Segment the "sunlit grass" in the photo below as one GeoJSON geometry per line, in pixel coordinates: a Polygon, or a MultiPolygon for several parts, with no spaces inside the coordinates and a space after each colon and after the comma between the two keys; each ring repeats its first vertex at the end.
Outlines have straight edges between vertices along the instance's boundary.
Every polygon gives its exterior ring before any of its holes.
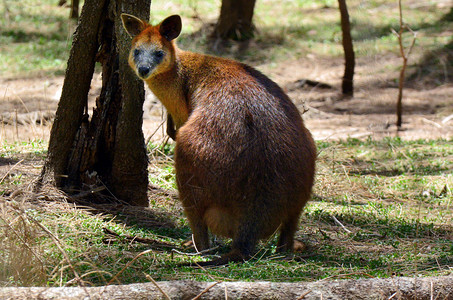
{"type": "MultiPolygon", "coordinates": [[[[255,41],[239,53],[234,45],[217,54],[238,58],[254,65],[273,64],[303,58],[310,54],[322,57],[341,57],[343,52],[341,44],[342,39],[337,1],[326,0],[318,1],[307,0],[275,2],[270,0],[256,2],[254,21],[257,30],[255,41]]],[[[68,19],[68,7],[58,7],[54,1],[47,0],[38,3],[32,0],[18,2],[8,1],[0,3],[0,14],[9,16],[0,20],[0,70],[4,76],[14,76],[38,74],[63,74],[68,56],[75,24],[68,19]],[[4,13],[7,2],[8,14],[4,13]]],[[[352,33],[357,58],[369,58],[390,53],[398,55],[398,45],[396,37],[391,30],[398,29],[399,23],[396,4],[383,0],[363,2],[357,0],[348,2],[352,26],[352,33]]],[[[200,52],[212,52],[209,36],[220,12],[220,1],[207,1],[177,0],[171,2],[153,1],[151,9],[151,22],[155,23],[172,14],[180,14],[183,18],[183,30],[178,42],[182,48],[200,52]]],[[[414,50],[415,55],[420,56],[424,53],[441,48],[451,42],[451,36],[443,34],[450,29],[450,22],[443,19],[447,12],[447,8],[439,9],[433,4],[418,9],[404,8],[405,23],[418,32],[417,46],[414,50]]],[[[412,38],[407,34],[407,40],[412,38]]]]}
{"type": "Polygon", "coordinates": [[[40,74],[46,74],[63,71],[68,57],[72,34],[75,23],[68,19],[68,8],[59,7],[55,1],[37,1],[27,0],[25,1],[3,1],[0,5],[0,13],[2,17],[0,20],[0,71],[3,75],[16,76],[28,76],[40,74]]]}
{"type": "MultiPolygon", "coordinates": [[[[33,193],[25,187],[36,175],[30,175],[20,164],[12,176],[7,176],[3,183],[10,187],[21,177],[16,186],[25,190],[23,196],[11,198],[11,190],[7,189],[0,201],[0,238],[7,242],[0,246],[2,271],[0,277],[1,285],[42,285],[57,286],[76,283],[76,274],[89,284],[100,285],[113,281],[119,283],[146,282],[146,274],[157,280],[187,279],[192,280],[232,280],[311,281],[326,278],[344,278],[404,276],[431,276],[452,274],[453,243],[452,187],[453,151],[450,140],[423,141],[405,141],[394,137],[378,141],[353,139],[318,143],[319,154],[313,199],[304,210],[296,237],[307,245],[307,250],[294,256],[276,253],[277,236],[260,243],[253,259],[243,264],[232,264],[226,267],[202,270],[179,266],[180,263],[210,259],[183,255],[195,251],[184,244],[191,239],[191,232],[177,197],[172,159],[173,146],[149,145],[150,172],[154,189],[150,196],[150,209],[112,205],[91,205],[85,208],[66,203],[70,198],[50,187],[36,196],[34,202],[26,201],[33,193]],[[20,263],[20,258],[30,256],[26,264],[20,263]],[[152,250],[136,258],[141,252],[152,250]],[[125,270],[122,269],[135,258],[125,270]],[[59,241],[52,239],[51,234],[59,241]]],[[[25,157],[24,164],[35,161],[35,156],[23,156],[24,149],[41,157],[46,153],[40,145],[13,144],[5,148],[10,159],[25,157]]],[[[213,245],[218,247],[212,254],[219,255],[228,251],[230,241],[217,238],[213,245]]]]}

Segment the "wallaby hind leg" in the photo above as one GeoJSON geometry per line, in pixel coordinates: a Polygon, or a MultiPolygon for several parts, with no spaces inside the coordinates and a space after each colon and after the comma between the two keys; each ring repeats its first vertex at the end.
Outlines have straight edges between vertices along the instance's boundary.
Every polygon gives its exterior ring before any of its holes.
{"type": "MultiPolygon", "coordinates": [[[[177,172],[176,176],[179,190],[179,197],[183,205],[185,214],[188,220],[193,235],[194,245],[198,251],[209,249],[209,241],[208,228],[203,216],[206,209],[206,203],[210,203],[206,195],[200,178],[194,176],[191,172],[187,172],[185,166],[179,166],[179,173],[178,170],[178,163],[177,166],[177,172]],[[184,173],[180,170],[186,171],[184,173]]],[[[179,155],[178,150],[175,155],[179,155]]]]}
{"type": "Polygon", "coordinates": [[[287,220],[281,225],[279,240],[277,246],[277,251],[280,252],[293,251],[294,245],[294,235],[297,229],[299,222],[300,211],[299,213],[289,216],[287,220]]]}
{"type": "Polygon", "coordinates": [[[255,215],[257,210],[251,210],[254,212],[244,213],[238,229],[232,243],[232,250],[218,259],[206,262],[197,263],[197,265],[202,266],[218,266],[227,264],[231,262],[242,262],[250,258],[254,252],[257,243],[259,239],[259,232],[263,227],[264,220],[255,215]]]}
{"type": "Polygon", "coordinates": [[[185,212],[189,222],[192,232],[196,250],[200,251],[204,250],[209,249],[210,245],[209,240],[208,228],[203,219],[200,215],[193,211],[186,209],[185,212]]]}

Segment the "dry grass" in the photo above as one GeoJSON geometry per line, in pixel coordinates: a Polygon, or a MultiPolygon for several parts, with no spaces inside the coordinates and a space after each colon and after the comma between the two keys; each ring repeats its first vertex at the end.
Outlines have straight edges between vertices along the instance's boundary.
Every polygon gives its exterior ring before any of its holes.
{"type": "MultiPolygon", "coordinates": [[[[395,275],[416,276],[451,275],[453,226],[451,206],[453,179],[451,175],[453,153],[448,141],[423,142],[406,142],[395,138],[381,141],[367,141],[351,140],[340,142],[323,142],[318,144],[320,152],[315,196],[305,210],[297,236],[308,247],[304,252],[291,256],[275,254],[276,238],[272,237],[260,245],[254,259],[243,264],[233,264],[225,268],[197,269],[178,267],[178,263],[201,259],[183,253],[194,251],[183,245],[190,237],[190,230],[175,195],[171,147],[153,151],[150,167],[152,177],[159,178],[150,189],[150,209],[144,209],[115,204],[94,205],[86,202],[71,203],[74,199],[51,187],[45,187],[38,193],[31,190],[37,174],[30,173],[27,164],[38,161],[36,156],[24,156],[18,152],[11,157],[22,155],[23,162],[15,167],[16,174],[23,172],[22,183],[9,185],[15,177],[7,175],[2,185],[9,190],[0,199],[0,240],[5,241],[0,248],[2,262],[0,285],[98,285],[110,282],[123,283],[148,281],[150,277],[156,280],[189,279],[196,280],[257,280],[294,281],[330,278],[386,277],[395,275]]],[[[213,243],[217,248],[212,254],[218,255],[228,250],[228,241],[217,240],[213,243]]]]}
{"type": "Polygon", "coordinates": [[[42,246],[37,239],[40,231],[38,226],[30,221],[24,212],[15,205],[13,205],[0,198],[0,219],[1,229],[0,240],[2,241],[0,267],[0,281],[9,285],[31,286],[34,285],[46,285],[48,270],[46,269],[47,265],[43,260],[44,254],[43,244],[42,246]]]}
{"type": "MultiPolygon", "coordinates": [[[[154,249],[142,254],[138,257],[159,249],[178,248],[178,246],[163,242],[159,239],[137,238],[137,234],[127,235],[124,229],[134,227],[138,224],[141,231],[147,228],[170,230],[175,228],[170,215],[158,208],[153,210],[123,205],[119,203],[95,205],[90,204],[82,199],[69,197],[64,193],[51,186],[42,186],[39,192],[34,191],[36,174],[23,179],[28,181],[19,185],[20,192],[0,197],[0,252],[2,259],[0,263],[0,286],[35,286],[50,285],[55,286],[105,284],[109,282],[122,283],[117,278],[127,269],[128,273],[136,271],[136,266],[130,266],[137,257],[136,249],[148,246],[154,249]],[[127,251],[131,246],[133,251],[127,251]],[[111,246],[116,243],[118,247],[111,246]]],[[[164,198],[169,194],[156,186],[151,191],[155,199],[164,198]]],[[[145,278],[142,273],[138,278],[145,278]]]]}

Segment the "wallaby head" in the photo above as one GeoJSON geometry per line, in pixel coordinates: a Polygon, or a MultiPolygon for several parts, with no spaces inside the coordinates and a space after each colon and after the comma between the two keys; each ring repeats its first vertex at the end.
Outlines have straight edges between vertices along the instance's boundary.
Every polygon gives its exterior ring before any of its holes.
{"type": "Polygon", "coordinates": [[[127,14],[121,14],[123,26],[128,33],[133,39],[129,59],[129,63],[132,68],[142,80],[148,80],[154,76],[167,71],[171,69],[175,62],[175,46],[172,41],[180,34],[182,25],[180,16],[174,15],[168,17],[155,27],[142,20],[134,16],[127,14]]]}

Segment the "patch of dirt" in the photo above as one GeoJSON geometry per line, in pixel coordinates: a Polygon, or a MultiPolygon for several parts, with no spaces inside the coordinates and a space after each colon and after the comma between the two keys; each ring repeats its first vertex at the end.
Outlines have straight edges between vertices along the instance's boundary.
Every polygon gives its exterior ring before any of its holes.
{"type": "Polygon", "coordinates": [[[388,136],[398,136],[405,139],[433,139],[440,138],[449,139],[453,137],[453,83],[447,82],[434,88],[418,89],[410,87],[405,88],[403,94],[403,127],[401,131],[396,131],[396,102],[398,91],[397,84],[398,72],[385,72],[381,67],[390,62],[396,66],[400,64],[400,58],[388,56],[377,57],[371,62],[360,58],[356,63],[356,71],[354,79],[355,89],[354,98],[344,98],[341,94],[341,80],[344,69],[343,60],[325,60],[308,56],[306,60],[291,62],[281,66],[275,70],[262,70],[268,74],[285,89],[301,111],[308,110],[304,115],[305,123],[317,140],[324,139],[364,138],[369,136],[378,139],[388,136]],[[331,89],[324,87],[320,88],[309,85],[301,85],[296,83],[307,79],[330,85],[331,89]]]}
{"type": "MultiPolygon", "coordinates": [[[[437,138],[451,139],[453,135],[453,82],[447,82],[440,86],[423,88],[417,87],[405,88],[403,96],[403,131],[397,131],[395,124],[396,118],[395,113],[396,99],[398,91],[396,82],[397,72],[387,72],[383,66],[392,63],[396,66],[400,65],[399,57],[385,56],[377,57],[372,61],[361,59],[357,61],[355,80],[355,94],[353,98],[342,98],[340,91],[343,68],[343,60],[323,59],[308,55],[306,58],[281,64],[276,69],[266,65],[257,67],[283,87],[301,111],[308,110],[304,115],[306,125],[317,140],[329,139],[364,138],[370,136],[377,139],[387,136],[399,136],[404,139],[437,138]],[[295,83],[307,79],[329,84],[332,88],[319,88],[295,83]]],[[[54,112],[57,108],[64,77],[12,79],[0,79],[0,95],[1,99],[0,114],[4,120],[0,133],[1,140],[16,141],[14,140],[49,139],[50,124],[41,124],[21,125],[14,122],[14,115],[35,112],[54,112]],[[5,118],[11,118],[9,123],[5,118]]],[[[161,140],[164,134],[164,127],[157,129],[165,118],[164,109],[151,93],[147,93],[144,109],[144,136],[153,140],[161,140]]],[[[92,108],[101,86],[101,78],[99,74],[95,74],[89,96],[89,107],[92,108]]]]}

